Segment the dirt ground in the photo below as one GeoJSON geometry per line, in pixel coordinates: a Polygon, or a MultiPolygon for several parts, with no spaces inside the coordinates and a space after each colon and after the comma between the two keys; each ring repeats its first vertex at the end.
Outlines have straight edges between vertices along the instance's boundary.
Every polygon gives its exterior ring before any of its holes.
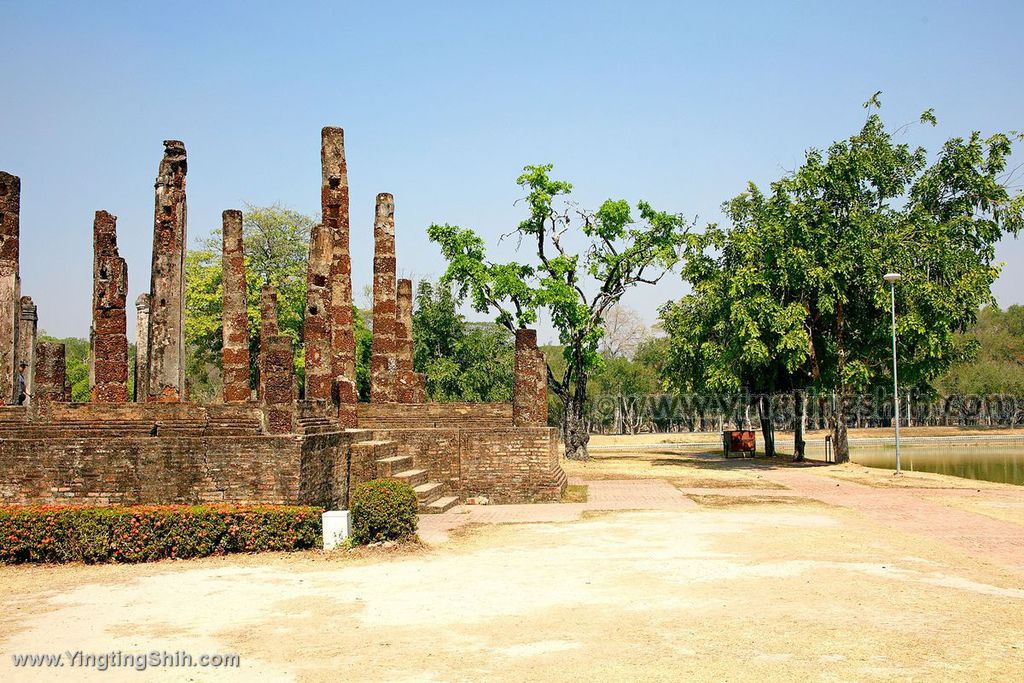
{"type": "MultiPolygon", "coordinates": [[[[954,496],[959,514],[985,514],[983,507],[1005,503],[1000,523],[1024,535],[1020,489],[1000,484],[989,490],[932,487],[880,488],[835,478],[874,476],[860,467],[792,468],[769,462],[726,463],[646,452],[599,457],[587,465],[569,464],[571,478],[595,481],[655,477],[698,490],[692,510],[591,512],[575,522],[475,526],[456,530],[445,544],[358,552],[275,554],[126,566],[0,567],[0,680],[318,681],[785,680],[1022,680],[1024,669],[1024,546],[1018,562],[1007,564],[883,522],[855,509],[808,498],[778,481],[804,482],[809,476],[831,492],[854,486],[858,496],[926,496],[932,501],[954,496]],[[240,654],[240,668],[127,670],[13,669],[11,653],[141,651],[157,650],[240,654]]],[[[951,478],[929,475],[930,483],[951,478]]]]}

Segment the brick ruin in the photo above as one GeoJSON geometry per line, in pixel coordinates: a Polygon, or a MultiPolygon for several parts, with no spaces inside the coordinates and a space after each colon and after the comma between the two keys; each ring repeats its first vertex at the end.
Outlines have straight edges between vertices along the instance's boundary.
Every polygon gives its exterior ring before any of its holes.
{"type": "Polygon", "coordinates": [[[547,427],[546,366],[532,329],[516,333],[514,401],[510,404],[425,403],[425,379],[413,366],[413,290],[411,280],[397,278],[394,200],[390,194],[378,194],[374,224],[371,402],[358,402],[353,321],[348,180],[342,128],[326,127],[321,133],[321,222],[311,233],[303,327],[305,383],[300,388],[295,372],[294,338],[278,326],[277,293],[269,284],[261,289],[258,355],[251,363],[242,213],[233,209],[223,212],[223,402],[204,406],[188,402],[184,378],[184,267],[186,236],[185,148],[182,142],[166,140],[157,178],[151,288],[136,299],[135,392],[128,397],[127,266],[116,250],[116,217],[102,210],[95,214],[90,402],[72,404],[62,344],[35,342],[37,312],[30,298],[20,296],[18,252],[20,184],[16,177],[0,172],[0,400],[9,405],[17,400],[18,365],[25,361],[31,406],[0,405],[0,504],[79,504],[248,502],[312,504],[345,508],[350,486],[377,477],[395,478],[412,484],[423,512],[443,512],[468,496],[485,496],[498,503],[558,500],[567,480],[558,462],[557,430],[547,427]],[[259,380],[252,386],[250,367],[254,367],[259,380]]]}
{"type": "Polygon", "coordinates": [[[93,323],[90,333],[90,385],[92,401],[100,403],[114,403],[128,401],[128,354],[126,304],[128,292],[128,269],[125,260],[119,256],[116,239],[116,217],[105,211],[96,211],[94,222],[93,323]]]}

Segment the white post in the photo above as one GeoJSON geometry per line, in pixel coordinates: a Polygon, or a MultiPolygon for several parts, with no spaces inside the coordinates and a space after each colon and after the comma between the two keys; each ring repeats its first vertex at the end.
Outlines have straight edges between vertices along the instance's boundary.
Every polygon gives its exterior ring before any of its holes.
{"type": "Polygon", "coordinates": [[[350,534],[350,520],[349,511],[344,510],[340,511],[327,511],[322,514],[323,546],[323,550],[331,550],[341,546],[350,534]]]}
{"type": "Polygon", "coordinates": [[[889,280],[891,287],[891,311],[892,333],[893,378],[894,384],[895,432],[895,443],[896,447],[895,460],[895,467],[897,475],[901,473],[900,449],[900,405],[898,387],[897,354],[895,316],[895,282],[898,277],[889,280]]]}

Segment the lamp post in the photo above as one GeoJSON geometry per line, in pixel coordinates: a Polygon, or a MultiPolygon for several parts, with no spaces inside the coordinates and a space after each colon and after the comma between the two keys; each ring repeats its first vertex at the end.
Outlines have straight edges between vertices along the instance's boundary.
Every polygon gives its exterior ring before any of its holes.
{"type": "Polygon", "coordinates": [[[892,349],[894,394],[895,440],[896,449],[895,460],[895,469],[897,475],[901,474],[900,449],[900,405],[898,389],[898,384],[895,317],[895,283],[901,279],[901,275],[897,273],[888,273],[883,276],[884,281],[890,284],[891,292],[892,349]]]}

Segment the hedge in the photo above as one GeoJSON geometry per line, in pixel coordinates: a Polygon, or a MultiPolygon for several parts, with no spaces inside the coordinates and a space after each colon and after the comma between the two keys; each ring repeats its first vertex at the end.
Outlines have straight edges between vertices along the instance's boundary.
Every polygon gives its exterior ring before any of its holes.
{"type": "Polygon", "coordinates": [[[354,486],[350,496],[351,534],[353,542],[360,544],[391,540],[399,540],[413,535],[416,531],[418,503],[416,495],[411,486],[404,482],[386,479],[376,479],[354,486]]]}
{"type": "Polygon", "coordinates": [[[321,508],[300,506],[242,505],[148,505],[118,507],[50,506],[0,506],[0,563],[144,562],[170,558],[188,558],[236,552],[288,551],[320,547],[322,543],[321,508]]]}

